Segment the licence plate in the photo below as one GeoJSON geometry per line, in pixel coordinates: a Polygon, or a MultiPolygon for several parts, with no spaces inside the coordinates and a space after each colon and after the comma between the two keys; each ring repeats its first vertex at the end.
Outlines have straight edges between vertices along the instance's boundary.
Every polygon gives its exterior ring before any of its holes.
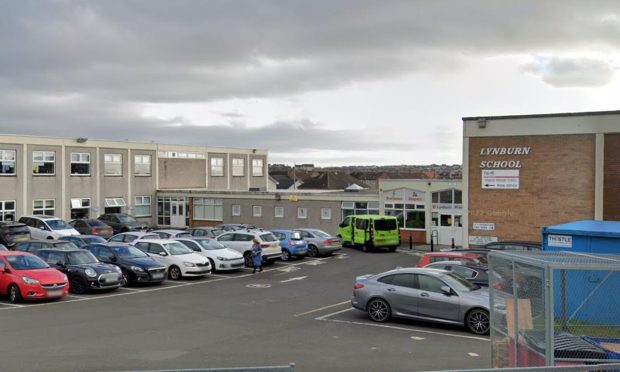
{"type": "Polygon", "coordinates": [[[51,291],[47,291],[47,297],[57,297],[62,296],[63,292],[62,290],[49,290],[51,291]]]}
{"type": "Polygon", "coordinates": [[[160,279],[164,278],[164,274],[160,273],[156,274],[154,274],[152,275],[152,279],[160,279]]]}

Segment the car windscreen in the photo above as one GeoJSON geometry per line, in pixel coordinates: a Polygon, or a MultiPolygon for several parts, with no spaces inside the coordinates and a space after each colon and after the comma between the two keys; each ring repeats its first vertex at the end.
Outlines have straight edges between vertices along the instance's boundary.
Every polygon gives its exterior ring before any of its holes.
{"type": "Polygon", "coordinates": [[[131,223],[136,222],[138,221],[134,218],[130,216],[126,215],[122,215],[118,216],[120,222],[123,223],[131,223]]]}
{"type": "Polygon", "coordinates": [[[312,230],[311,232],[317,236],[321,238],[327,238],[331,237],[331,234],[329,234],[321,230],[312,230]]]}
{"type": "Polygon", "coordinates": [[[86,221],[87,226],[96,227],[107,227],[108,225],[98,220],[95,219],[86,221]]]}
{"type": "Polygon", "coordinates": [[[207,250],[214,250],[225,249],[226,247],[217,241],[215,240],[198,240],[200,241],[196,241],[200,244],[201,247],[207,250]]]}
{"type": "Polygon", "coordinates": [[[53,230],[59,230],[72,229],[72,227],[64,221],[62,220],[47,220],[46,222],[49,227],[53,230]]]}
{"type": "Polygon", "coordinates": [[[17,270],[28,270],[49,268],[48,264],[38,257],[30,254],[23,254],[25,255],[6,256],[6,259],[13,268],[17,270]]]}
{"type": "Polygon", "coordinates": [[[148,257],[145,253],[138,249],[134,247],[130,246],[126,246],[121,247],[113,247],[111,248],[115,254],[119,257],[124,258],[143,258],[148,257]]]}
{"type": "Polygon", "coordinates": [[[452,272],[447,273],[442,275],[441,279],[445,282],[452,288],[458,291],[470,291],[478,289],[480,286],[473,284],[461,276],[452,272]]]}
{"type": "Polygon", "coordinates": [[[375,230],[380,231],[392,231],[397,229],[397,224],[395,219],[378,219],[373,222],[375,223],[374,224],[375,230]]]}
{"type": "Polygon", "coordinates": [[[261,234],[260,237],[263,241],[270,242],[274,242],[279,240],[271,233],[267,233],[265,234],[261,234]]]}
{"type": "Polygon", "coordinates": [[[74,249],[78,248],[76,245],[71,242],[59,242],[57,243],[53,243],[53,247],[55,248],[66,249],[74,249]]]}
{"type": "Polygon", "coordinates": [[[98,236],[92,236],[88,237],[82,237],[82,241],[83,239],[87,244],[100,243],[104,243],[107,241],[103,238],[98,236]]]}
{"type": "Polygon", "coordinates": [[[166,243],[162,245],[168,250],[171,255],[182,255],[192,253],[194,252],[191,249],[179,242],[169,242],[171,243],[166,243]]]}
{"type": "Polygon", "coordinates": [[[95,256],[90,252],[86,250],[79,250],[81,251],[69,252],[67,255],[69,264],[75,265],[88,264],[98,263],[99,262],[95,256]]]}
{"type": "Polygon", "coordinates": [[[224,233],[226,231],[222,229],[213,229],[211,230],[210,231],[213,236],[218,236],[224,233]]]}
{"type": "Polygon", "coordinates": [[[159,235],[155,234],[146,234],[148,235],[144,235],[139,239],[161,239],[161,237],[159,235]]]}
{"type": "Polygon", "coordinates": [[[182,232],[184,233],[180,233],[176,234],[176,237],[191,237],[192,235],[188,232],[182,232]]]}

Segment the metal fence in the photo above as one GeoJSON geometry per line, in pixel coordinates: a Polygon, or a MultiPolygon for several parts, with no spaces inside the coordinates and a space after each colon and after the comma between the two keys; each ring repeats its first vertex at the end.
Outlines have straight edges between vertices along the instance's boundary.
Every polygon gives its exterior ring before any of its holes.
{"type": "Polygon", "coordinates": [[[620,255],[583,254],[571,252],[494,252],[489,255],[489,268],[492,363],[495,368],[582,365],[608,363],[620,363],[620,255]]]}

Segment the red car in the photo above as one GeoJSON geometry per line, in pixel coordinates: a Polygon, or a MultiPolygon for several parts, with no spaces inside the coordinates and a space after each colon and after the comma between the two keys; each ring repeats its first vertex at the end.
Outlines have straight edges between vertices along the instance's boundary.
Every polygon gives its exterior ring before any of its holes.
{"type": "Polygon", "coordinates": [[[8,295],[9,300],[14,303],[24,300],[39,299],[59,299],[67,295],[69,291],[69,285],[67,276],[61,272],[51,267],[45,262],[38,257],[29,253],[17,251],[0,251],[0,295],[8,295]]]}
{"type": "Polygon", "coordinates": [[[465,252],[456,252],[452,251],[450,252],[431,252],[425,253],[416,266],[417,267],[423,267],[431,263],[441,261],[454,261],[473,262],[477,264],[486,266],[488,262],[484,254],[479,253],[465,252]]]}

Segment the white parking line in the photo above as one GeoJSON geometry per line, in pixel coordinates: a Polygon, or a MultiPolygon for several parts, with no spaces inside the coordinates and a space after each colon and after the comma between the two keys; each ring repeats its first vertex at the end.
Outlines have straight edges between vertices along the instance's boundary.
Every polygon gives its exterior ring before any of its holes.
{"type": "Polygon", "coordinates": [[[84,297],[71,294],[70,294],[66,296],[66,298],[70,298],[83,299],[87,299],[90,297],[84,297]]]}
{"type": "Polygon", "coordinates": [[[302,313],[294,315],[294,317],[297,317],[310,314],[316,312],[330,308],[340,306],[346,304],[350,304],[350,300],[349,300],[339,303],[335,304],[326,306],[312,310],[302,313]]]}
{"type": "Polygon", "coordinates": [[[134,288],[124,287],[120,287],[119,290],[124,290],[135,291],[140,292],[143,290],[141,289],[134,288]]]}
{"type": "MultiPolygon", "coordinates": [[[[9,308],[7,309],[10,309],[12,307],[16,308],[25,307],[24,305],[20,305],[8,303],[1,303],[0,305],[4,306],[8,306],[9,308]]],[[[0,310],[2,310],[1,308],[0,310]]]]}

